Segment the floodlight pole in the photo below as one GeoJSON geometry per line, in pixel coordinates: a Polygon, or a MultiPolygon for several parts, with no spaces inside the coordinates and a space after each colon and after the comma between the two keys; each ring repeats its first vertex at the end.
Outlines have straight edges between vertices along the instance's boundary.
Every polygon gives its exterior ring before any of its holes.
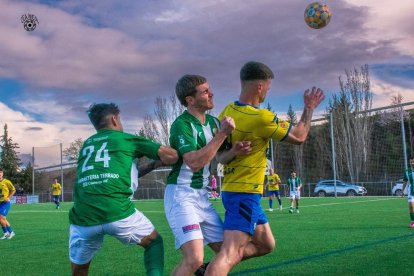
{"type": "Polygon", "coordinates": [[[408,169],[407,158],[406,142],[405,135],[404,118],[403,114],[404,112],[403,106],[401,104],[400,106],[401,110],[400,112],[401,122],[402,140],[403,149],[404,165],[405,170],[407,170],[408,169]]]}
{"type": "Polygon", "coordinates": [[[333,132],[333,114],[331,110],[330,117],[330,128],[332,151],[332,166],[333,170],[334,186],[334,192],[335,198],[337,198],[336,179],[336,162],[335,147],[334,143],[335,143],[333,132]]]}
{"type": "Polygon", "coordinates": [[[35,173],[35,162],[34,151],[34,147],[32,147],[32,194],[34,197],[34,189],[35,173]]]}
{"type": "Polygon", "coordinates": [[[60,143],[60,149],[61,165],[61,190],[62,188],[61,197],[61,201],[64,202],[64,187],[63,170],[63,164],[62,147],[62,143],[60,143]]]}

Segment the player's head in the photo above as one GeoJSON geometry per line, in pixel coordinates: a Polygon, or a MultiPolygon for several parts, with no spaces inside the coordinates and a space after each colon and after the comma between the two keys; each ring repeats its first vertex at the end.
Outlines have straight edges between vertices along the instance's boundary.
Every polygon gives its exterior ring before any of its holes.
{"type": "Polygon", "coordinates": [[[414,157],[410,157],[409,160],[409,162],[412,168],[414,168],[414,157]]]}
{"type": "Polygon", "coordinates": [[[295,170],[291,170],[291,175],[292,177],[296,177],[296,171],[295,170]]]}
{"type": "Polygon", "coordinates": [[[270,87],[271,80],[274,79],[274,75],[271,69],[266,65],[262,63],[254,61],[249,61],[241,68],[240,73],[240,78],[242,86],[242,90],[253,91],[258,92],[259,102],[263,102],[270,87]]]}
{"type": "Polygon", "coordinates": [[[179,79],[176,85],[175,90],[177,97],[182,105],[186,107],[188,106],[188,103],[186,99],[189,96],[193,96],[196,94],[198,86],[207,83],[207,79],[205,77],[198,75],[185,75],[179,79]]]}
{"type": "Polygon", "coordinates": [[[87,111],[90,120],[96,130],[107,128],[114,129],[123,130],[119,115],[120,113],[119,107],[113,103],[106,104],[108,103],[101,103],[99,104],[92,104],[87,111]]]}
{"type": "Polygon", "coordinates": [[[254,61],[249,61],[241,68],[240,73],[240,79],[242,82],[244,81],[261,80],[265,80],[274,79],[274,75],[271,69],[266,65],[262,63],[254,61]]]}
{"type": "Polygon", "coordinates": [[[3,168],[0,167],[0,179],[4,179],[3,178],[4,173],[3,168]]]}

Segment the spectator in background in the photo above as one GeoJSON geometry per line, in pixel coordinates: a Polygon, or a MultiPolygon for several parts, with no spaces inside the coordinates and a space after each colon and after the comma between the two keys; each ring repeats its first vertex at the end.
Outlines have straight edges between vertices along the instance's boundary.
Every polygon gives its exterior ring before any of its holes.
{"type": "Polygon", "coordinates": [[[216,200],[218,196],[217,191],[217,181],[215,175],[212,175],[211,178],[211,185],[212,191],[211,193],[213,198],[216,200]]]}

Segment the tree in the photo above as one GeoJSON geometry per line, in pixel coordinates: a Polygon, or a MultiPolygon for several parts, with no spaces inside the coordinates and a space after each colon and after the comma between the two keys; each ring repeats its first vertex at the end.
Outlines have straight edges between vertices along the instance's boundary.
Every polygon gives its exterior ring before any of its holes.
{"type": "Polygon", "coordinates": [[[13,142],[12,137],[9,137],[7,124],[4,125],[4,130],[3,134],[0,139],[0,145],[1,149],[0,158],[0,166],[4,171],[5,177],[9,179],[14,183],[19,180],[19,174],[21,162],[16,151],[19,147],[18,144],[13,142]]]}
{"type": "Polygon", "coordinates": [[[358,182],[364,173],[366,174],[366,164],[368,160],[371,140],[371,134],[373,126],[373,119],[368,112],[372,105],[372,94],[370,86],[370,81],[368,65],[364,65],[360,70],[346,71],[346,81],[339,76],[340,91],[338,95],[334,94],[329,108],[333,115],[334,136],[339,138],[340,142],[336,143],[335,148],[337,152],[338,171],[339,175],[347,172],[352,182],[358,182]]]}
{"type": "Polygon", "coordinates": [[[79,153],[82,147],[84,142],[82,138],[77,138],[74,142],[70,143],[69,147],[68,147],[63,150],[63,154],[69,162],[70,161],[77,161],[78,157],[79,157],[79,153]]]}
{"type": "Polygon", "coordinates": [[[165,98],[161,97],[157,97],[154,103],[155,104],[154,113],[156,120],[155,122],[151,115],[147,114],[144,119],[144,123],[140,130],[139,129],[139,134],[150,139],[166,145],[170,144],[169,143],[169,131],[172,123],[186,108],[180,104],[174,93],[169,96],[169,101],[165,98]]]}

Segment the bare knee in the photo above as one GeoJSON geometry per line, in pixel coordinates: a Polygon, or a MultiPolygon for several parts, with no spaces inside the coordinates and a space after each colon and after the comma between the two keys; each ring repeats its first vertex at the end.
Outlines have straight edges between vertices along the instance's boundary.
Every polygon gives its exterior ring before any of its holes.
{"type": "Polygon", "coordinates": [[[183,262],[185,265],[185,266],[189,267],[192,271],[196,271],[203,263],[203,256],[195,255],[193,256],[188,256],[184,257],[183,262]]]}

